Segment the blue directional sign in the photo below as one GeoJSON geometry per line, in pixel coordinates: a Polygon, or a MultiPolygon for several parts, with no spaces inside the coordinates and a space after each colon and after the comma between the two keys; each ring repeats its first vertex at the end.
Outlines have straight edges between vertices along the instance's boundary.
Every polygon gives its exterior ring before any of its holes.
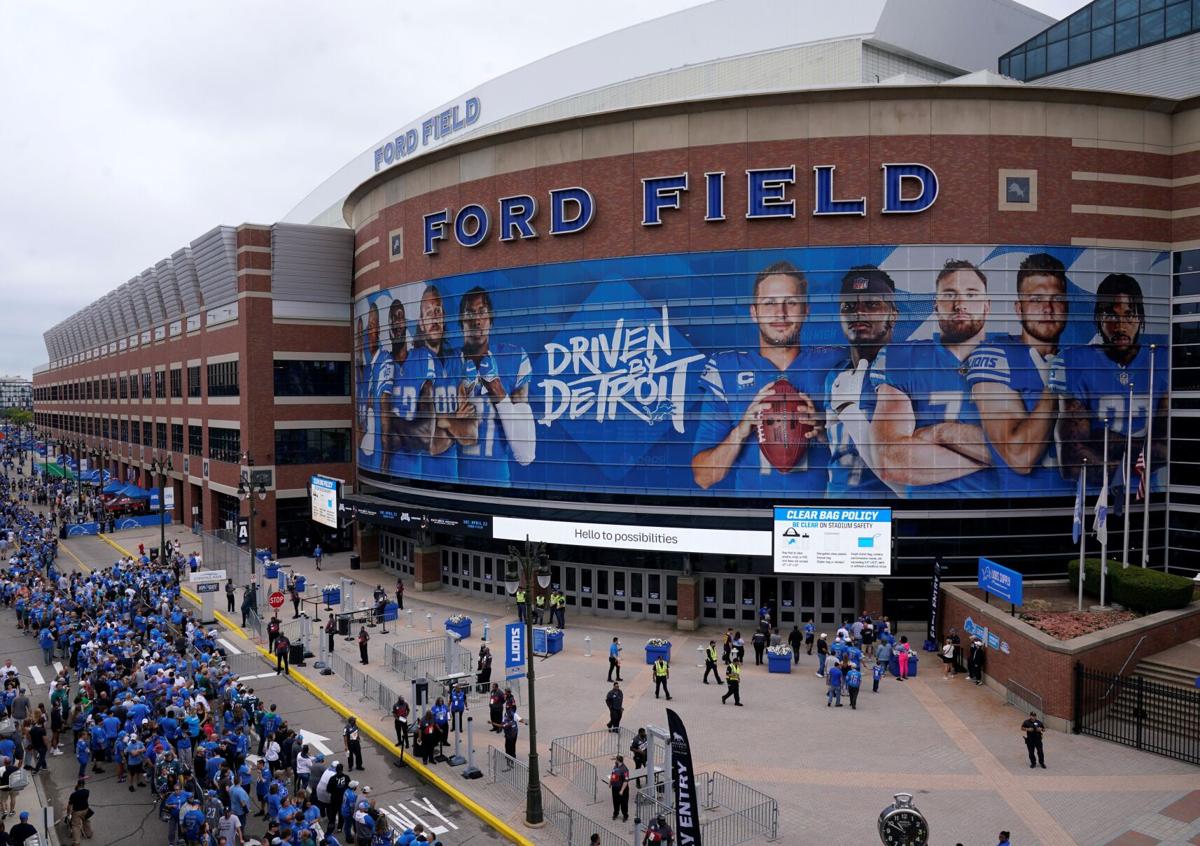
{"type": "Polygon", "coordinates": [[[1015,605],[1023,605],[1023,578],[1021,574],[1013,570],[981,556],[978,563],[978,587],[982,590],[1000,597],[1015,605]]]}
{"type": "Polygon", "coordinates": [[[526,648],[525,625],[519,622],[507,624],[505,628],[505,678],[509,680],[524,677],[526,664],[526,648]]]}

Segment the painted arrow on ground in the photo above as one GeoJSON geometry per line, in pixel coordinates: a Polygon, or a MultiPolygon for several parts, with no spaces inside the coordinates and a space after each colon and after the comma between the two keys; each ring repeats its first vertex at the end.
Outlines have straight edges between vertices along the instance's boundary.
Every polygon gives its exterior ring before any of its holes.
{"type": "Polygon", "coordinates": [[[330,756],[334,753],[325,743],[329,738],[308,730],[301,730],[297,732],[302,738],[303,743],[307,744],[318,752],[326,756],[330,756]]]}

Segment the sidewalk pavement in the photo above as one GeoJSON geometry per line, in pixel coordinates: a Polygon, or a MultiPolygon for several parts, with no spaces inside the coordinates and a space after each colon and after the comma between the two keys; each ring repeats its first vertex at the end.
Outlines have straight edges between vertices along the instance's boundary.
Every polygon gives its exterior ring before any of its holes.
{"type": "MultiPolygon", "coordinates": [[[[623,647],[624,727],[665,726],[665,701],[656,701],[642,648],[647,637],[668,637],[672,641],[671,705],[687,724],[697,771],[719,771],[779,800],[780,842],[858,845],[874,841],[877,815],[901,791],[914,794],[939,843],[984,843],[1002,829],[1012,830],[1014,842],[1044,844],[1183,843],[1200,834],[1200,771],[1191,766],[1085,736],[1051,733],[1046,740],[1047,770],[1030,770],[1018,726],[1025,716],[988,689],[970,685],[963,676],[944,681],[933,654],[922,654],[920,677],[901,683],[887,677],[874,695],[866,672],[858,710],[826,708],[823,679],[815,678],[816,656],[803,655],[791,674],[769,674],[749,653],[741,684],[744,709],[720,704],[724,687],[702,684],[702,648],[711,638],[719,642],[724,630],[676,631],[665,624],[592,616],[567,609],[564,652],[537,660],[537,727],[544,784],[592,818],[608,824],[609,802],[606,792],[591,806],[563,779],[547,774],[552,739],[603,729],[607,722],[607,646],[618,635],[623,647]],[[584,654],[586,637],[591,637],[591,656],[584,654]]],[[[442,633],[445,617],[463,612],[473,619],[473,635],[462,644],[477,653],[486,617],[493,647],[493,680],[503,682],[503,652],[495,646],[503,625],[517,618],[511,600],[489,599],[444,590],[418,593],[406,582],[405,609],[413,609],[411,629],[403,618],[385,633],[371,628],[370,666],[358,668],[397,691],[408,691],[408,682],[383,665],[384,644],[414,640],[442,633]]],[[[309,596],[343,576],[356,582],[356,598],[368,598],[378,584],[393,597],[396,575],[383,569],[349,570],[349,554],[326,555],[319,574],[312,558],[289,558],[281,562],[308,578],[309,596]]],[[[449,775],[457,771],[438,764],[460,789],[520,829],[523,804],[485,779],[467,782],[449,775]]],[[[331,696],[363,710],[338,677],[309,674],[331,696]]],[[[112,537],[128,549],[158,543],[158,532],[126,530],[112,537]]],[[[487,773],[486,746],[502,747],[501,735],[475,731],[476,764],[487,773]]],[[[200,548],[200,539],[182,527],[168,527],[168,535],[182,537],[184,553],[200,548]]],[[[357,646],[337,639],[335,650],[357,660],[357,646]]],[[[390,736],[390,716],[376,714],[375,726],[390,736]]],[[[486,709],[476,705],[476,725],[486,721],[486,709]]],[[[291,605],[286,604],[279,616],[290,625],[291,605]]],[[[530,835],[535,842],[552,842],[542,831],[530,835]]],[[[526,726],[517,747],[527,755],[526,726]]],[[[612,762],[594,761],[603,776],[612,762]]]]}

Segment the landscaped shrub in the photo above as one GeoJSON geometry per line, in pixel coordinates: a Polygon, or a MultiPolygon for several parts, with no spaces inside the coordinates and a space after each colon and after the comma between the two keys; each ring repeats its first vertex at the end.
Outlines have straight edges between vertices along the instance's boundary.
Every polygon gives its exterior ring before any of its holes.
{"type": "MultiPolygon", "coordinates": [[[[1109,559],[1107,571],[1106,601],[1114,602],[1142,613],[1152,613],[1163,610],[1182,608],[1189,604],[1193,597],[1193,582],[1188,578],[1138,566],[1122,567],[1120,561],[1109,559]]],[[[1100,593],[1100,558],[1085,559],[1084,594],[1098,598],[1100,593]]],[[[1073,558],[1068,564],[1069,578],[1073,590],[1078,588],[1078,560],[1073,558]]]]}

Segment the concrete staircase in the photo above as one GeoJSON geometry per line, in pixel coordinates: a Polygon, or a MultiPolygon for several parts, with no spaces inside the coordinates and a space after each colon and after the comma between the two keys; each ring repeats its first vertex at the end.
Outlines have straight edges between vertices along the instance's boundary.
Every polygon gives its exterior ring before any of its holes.
{"type": "Polygon", "coordinates": [[[1135,668],[1135,674],[1142,676],[1148,681],[1194,690],[1196,688],[1197,670],[1184,667],[1162,660],[1156,655],[1140,661],[1135,668]]]}

